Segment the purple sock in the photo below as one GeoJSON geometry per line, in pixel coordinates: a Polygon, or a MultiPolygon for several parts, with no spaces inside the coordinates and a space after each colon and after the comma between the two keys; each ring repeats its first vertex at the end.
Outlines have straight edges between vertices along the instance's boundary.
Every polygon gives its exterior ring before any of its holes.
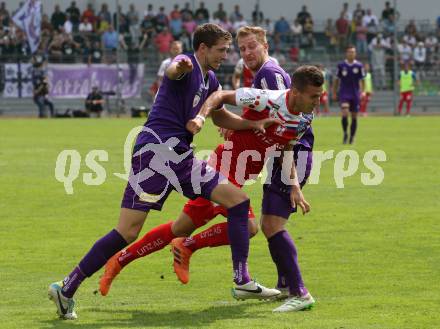
{"type": "Polygon", "coordinates": [[[287,284],[289,287],[289,291],[291,295],[304,296],[308,292],[304,285],[301,274],[297,259],[297,252],[293,241],[287,231],[283,230],[275,234],[275,235],[268,239],[269,243],[270,249],[276,250],[277,260],[279,263],[280,268],[284,271],[285,278],[287,279],[287,284]]]}
{"type": "Polygon", "coordinates": [[[274,243],[271,243],[271,239],[268,239],[268,243],[269,249],[272,259],[276,266],[277,270],[278,277],[278,281],[276,287],[277,288],[288,288],[287,284],[287,280],[285,274],[286,270],[282,268],[282,265],[279,259],[278,252],[276,248],[274,243]]]}
{"type": "Polygon", "coordinates": [[[91,276],[103,266],[104,266],[108,259],[112,257],[117,252],[127,246],[127,242],[114,228],[113,230],[96,242],[90,250],[84,257],[79,264],[64,280],[64,285],[62,292],[65,297],[71,298],[74,294],[83,280],[87,277],[91,276]]]}
{"type": "Polygon", "coordinates": [[[228,215],[227,221],[228,223],[228,235],[230,243],[233,263],[234,282],[239,285],[247,283],[251,280],[247,268],[247,261],[249,249],[248,213],[250,202],[251,201],[247,200],[231,208],[227,209],[228,215]]]}

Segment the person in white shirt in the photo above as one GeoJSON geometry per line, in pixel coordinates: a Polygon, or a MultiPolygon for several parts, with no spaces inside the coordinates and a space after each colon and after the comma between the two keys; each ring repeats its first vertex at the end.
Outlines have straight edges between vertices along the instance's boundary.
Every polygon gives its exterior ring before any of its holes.
{"type": "Polygon", "coordinates": [[[70,17],[68,14],[65,23],[64,21],[63,27],[64,31],[68,34],[71,34],[73,29],[73,25],[70,19],[70,17]]]}
{"type": "Polygon", "coordinates": [[[181,54],[183,50],[183,46],[181,41],[176,40],[171,43],[170,48],[170,57],[162,61],[157,74],[157,78],[158,88],[159,88],[162,82],[166,70],[171,63],[174,58],[175,57],[180,54],[181,54]]]}
{"type": "Polygon", "coordinates": [[[403,39],[401,43],[398,46],[398,50],[401,64],[404,64],[412,61],[412,57],[413,55],[411,46],[403,39]]]}
{"type": "Polygon", "coordinates": [[[413,57],[415,64],[416,69],[420,72],[422,72],[424,68],[426,61],[426,47],[425,47],[423,42],[419,42],[413,51],[413,57]]]}
{"type": "Polygon", "coordinates": [[[84,17],[83,21],[79,24],[79,32],[91,32],[93,31],[93,27],[91,23],[89,21],[87,17],[84,17]]]}

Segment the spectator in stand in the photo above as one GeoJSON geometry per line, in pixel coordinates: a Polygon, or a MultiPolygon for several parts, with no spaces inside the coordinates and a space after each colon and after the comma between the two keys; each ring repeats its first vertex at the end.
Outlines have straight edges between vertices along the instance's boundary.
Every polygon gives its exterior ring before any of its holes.
{"type": "Polygon", "coordinates": [[[217,12],[216,10],[213,14],[213,19],[219,21],[226,21],[227,17],[227,14],[225,10],[224,9],[223,4],[221,1],[218,5],[217,12]]]}
{"type": "Polygon", "coordinates": [[[118,46],[119,40],[119,36],[118,32],[115,31],[112,25],[108,25],[107,29],[102,35],[102,44],[104,49],[105,59],[106,63],[110,63],[114,62],[116,53],[116,50],[118,46]]]}
{"type": "Polygon", "coordinates": [[[147,15],[149,15],[153,17],[156,17],[156,12],[155,12],[152,4],[148,4],[147,9],[147,15]]]}
{"type": "Polygon", "coordinates": [[[93,46],[86,50],[87,62],[89,65],[94,64],[102,63],[103,55],[102,47],[100,41],[94,41],[92,45],[93,46]]]}
{"type": "Polygon", "coordinates": [[[389,35],[393,35],[395,30],[395,18],[394,14],[389,14],[387,17],[387,19],[382,20],[382,28],[384,33],[389,35]]]}
{"type": "Polygon", "coordinates": [[[159,88],[161,84],[165,74],[165,72],[168,67],[171,63],[175,57],[183,52],[183,46],[181,41],[176,40],[171,42],[170,47],[169,53],[169,57],[161,62],[161,64],[157,73],[157,88],[159,88]]]}
{"type": "Polygon", "coordinates": [[[247,26],[248,24],[247,22],[241,14],[240,16],[238,16],[237,20],[233,23],[232,28],[234,32],[237,31],[238,31],[238,29],[244,26],[247,26]]]}
{"type": "Polygon", "coordinates": [[[417,37],[414,31],[413,30],[412,34],[406,34],[403,36],[403,40],[412,48],[414,48],[417,44],[417,37]]]}
{"type": "Polygon", "coordinates": [[[425,43],[427,51],[427,64],[430,66],[434,65],[436,61],[436,59],[435,61],[438,44],[438,40],[434,33],[430,33],[428,37],[425,39],[425,43]]]}
{"type": "Polygon", "coordinates": [[[367,27],[368,30],[367,35],[367,43],[370,43],[371,41],[377,33],[379,28],[379,22],[377,16],[372,13],[371,9],[366,9],[366,13],[363,17],[363,26],[367,27]]]}
{"type": "Polygon", "coordinates": [[[80,10],[76,6],[76,2],[74,1],[72,1],[70,7],[67,8],[66,11],[70,18],[70,20],[73,26],[73,31],[76,32],[77,32],[79,27],[80,21],[80,10]]]}
{"type": "Polygon", "coordinates": [[[75,61],[75,55],[79,52],[80,46],[80,44],[74,41],[72,35],[65,32],[63,32],[62,35],[63,40],[62,45],[62,54],[63,52],[62,61],[65,63],[74,63],[75,61]]]}
{"type": "Polygon", "coordinates": [[[162,31],[166,28],[169,28],[169,20],[167,15],[165,12],[165,7],[161,6],[159,9],[159,13],[155,16],[155,27],[156,33],[160,33],[162,31]]]}
{"type": "Polygon", "coordinates": [[[178,40],[182,34],[183,32],[182,19],[182,15],[179,10],[179,5],[175,4],[173,11],[170,14],[170,20],[169,22],[170,30],[174,38],[174,39],[178,40]]]}
{"type": "Polygon", "coordinates": [[[217,24],[225,30],[231,33],[231,35],[233,31],[233,27],[232,25],[229,21],[227,16],[225,16],[223,20],[218,21],[218,23],[217,24]]]}
{"type": "Polygon", "coordinates": [[[83,21],[79,24],[79,28],[78,28],[80,33],[85,33],[89,34],[89,33],[93,32],[93,27],[91,23],[89,22],[88,17],[84,17],[83,21]]]}
{"type": "Polygon", "coordinates": [[[97,17],[95,16],[95,12],[92,4],[89,3],[87,6],[87,9],[83,12],[81,20],[82,20],[83,22],[86,17],[89,23],[90,22],[92,25],[94,30],[98,27],[96,26],[97,22],[97,17]]]}
{"type": "Polygon", "coordinates": [[[128,20],[125,14],[123,14],[122,7],[118,5],[118,8],[116,12],[114,12],[113,17],[113,22],[115,30],[117,25],[118,26],[117,31],[122,34],[124,35],[129,33],[129,29],[128,20]]]}
{"type": "Polygon", "coordinates": [[[349,31],[349,22],[345,17],[345,13],[341,11],[340,16],[336,22],[335,21],[337,37],[339,49],[340,51],[344,51],[347,48],[349,31]]]}
{"type": "Polygon", "coordinates": [[[204,15],[201,13],[197,13],[199,14],[195,16],[195,21],[197,25],[201,25],[207,23],[207,22],[204,15]]]}
{"type": "Polygon", "coordinates": [[[140,20],[138,12],[134,4],[130,4],[129,9],[129,10],[126,14],[127,21],[129,29],[129,31],[132,41],[133,44],[138,45],[139,39],[139,30],[140,20]]]}
{"type": "Polygon", "coordinates": [[[295,19],[293,25],[292,24],[290,28],[292,35],[292,43],[293,47],[299,48],[300,46],[301,41],[301,37],[303,33],[303,26],[299,23],[298,19],[295,19]]]}
{"type": "Polygon", "coordinates": [[[417,35],[417,28],[414,20],[412,18],[406,26],[404,32],[406,35],[410,35],[415,36],[417,35]]]}
{"type": "Polygon", "coordinates": [[[192,10],[191,11],[190,3],[188,2],[186,2],[183,9],[181,10],[182,18],[183,22],[188,21],[194,18],[194,14],[192,10]]]}
{"type": "Polygon", "coordinates": [[[4,16],[9,16],[9,13],[7,9],[6,10],[6,5],[4,1],[3,0],[0,4],[0,16],[6,17],[4,16]]]}
{"type": "Polygon", "coordinates": [[[264,19],[264,15],[262,11],[260,9],[258,2],[257,2],[255,6],[255,8],[252,13],[252,22],[254,26],[258,26],[262,24],[264,19]]]}
{"type": "Polygon", "coordinates": [[[188,33],[185,29],[180,39],[181,43],[182,41],[183,48],[183,52],[191,52],[192,50],[192,33],[188,33]]]}
{"type": "Polygon", "coordinates": [[[148,36],[148,40],[152,40],[154,33],[155,35],[155,16],[154,16],[148,11],[144,11],[144,17],[140,25],[141,34],[143,35],[147,35],[148,36]]]}
{"type": "Polygon", "coordinates": [[[300,24],[304,27],[304,25],[306,21],[307,18],[311,18],[311,14],[308,12],[307,7],[306,5],[303,5],[301,11],[298,13],[296,18],[300,24]]]}
{"type": "MultiPolygon", "coordinates": [[[[193,18],[192,15],[188,14],[189,15],[183,15],[184,19],[185,18],[182,24],[183,26],[184,32],[185,32],[190,35],[194,32],[197,27],[197,24],[193,18]]],[[[188,48],[191,49],[191,48],[192,47],[188,48]]]]}
{"type": "Polygon", "coordinates": [[[307,48],[305,49],[313,48],[315,43],[313,31],[314,29],[314,24],[312,19],[311,18],[307,18],[305,23],[303,27],[302,41],[301,42],[302,47],[307,48]]]}
{"type": "Polygon", "coordinates": [[[103,22],[106,22],[106,27],[112,24],[112,18],[110,12],[109,12],[107,3],[104,3],[101,5],[101,9],[97,16],[100,22],[100,24],[103,24],[103,22]]]}
{"type": "Polygon", "coordinates": [[[327,21],[326,26],[324,32],[326,36],[328,39],[328,45],[327,45],[329,49],[334,51],[337,45],[338,45],[338,41],[336,28],[336,24],[334,24],[332,19],[330,17],[327,21]]]}
{"type": "Polygon", "coordinates": [[[205,23],[209,22],[210,17],[210,13],[209,13],[208,9],[205,8],[205,6],[204,2],[200,2],[199,7],[195,12],[195,16],[198,17],[200,17],[200,13],[201,14],[205,23]]]}
{"type": "Polygon", "coordinates": [[[154,40],[155,45],[158,52],[159,58],[161,61],[165,59],[167,57],[170,50],[170,45],[171,43],[174,39],[171,33],[168,28],[168,27],[165,26],[161,32],[157,34],[154,40]]]}
{"type": "Polygon", "coordinates": [[[346,1],[344,4],[343,2],[343,7],[341,11],[343,14],[344,12],[344,18],[350,23],[352,20],[353,19],[352,14],[349,10],[349,5],[346,1]]]}
{"type": "Polygon", "coordinates": [[[52,13],[51,19],[51,23],[54,29],[59,30],[64,24],[66,20],[66,14],[60,10],[60,9],[59,5],[55,5],[53,15],[52,13]]]}
{"type": "Polygon", "coordinates": [[[93,86],[92,88],[92,92],[88,94],[88,95],[85,101],[85,105],[86,111],[91,117],[95,117],[100,118],[102,113],[103,109],[104,100],[102,95],[97,86],[93,86]]]}
{"type": "Polygon", "coordinates": [[[49,37],[51,36],[53,31],[53,27],[49,20],[47,13],[42,15],[41,29],[41,33],[42,37],[49,37]]]}
{"type": "MultiPolygon", "coordinates": [[[[240,59],[240,55],[236,50],[233,44],[231,44],[230,48],[227,55],[227,60],[226,58],[225,64],[233,65],[235,66],[240,59]]],[[[230,80],[225,78],[225,81],[229,81],[230,80]]],[[[226,89],[225,87],[224,89],[226,89]]]]}
{"type": "Polygon", "coordinates": [[[361,3],[357,3],[356,7],[357,8],[353,11],[352,18],[356,23],[359,19],[362,23],[362,19],[365,14],[364,8],[363,10],[362,7],[361,3]]]}
{"type": "Polygon", "coordinates": [[[60,62],[63,52],[62,44],[64,42],[62,34],[57,30],[53,31],[53,36],[51,42],[49,43],[48,50],[50,61],[56,62],[60,62]]]}
{"type": "Polygon", "coordinates": [[[362,24],[362,16],[357,15],[355,19],[355,23],[356,43],[356,49],[358,54],[362,56],[363,55],[367,54],[368,50],[367,39],[367,31],[368,31],[367,27],[362,24]]]}
{"type": "Polygon", "coordinates": [[[412,61],[412,50],[411,46],[407,43],[405,39],[402,39],[401,44],[398,45],[398,49],[400,61],[401,65],[405,65],[407,63],[411,63],[412,61]]]}
{"type": "Polygon", "coordinates": [[[274,31],[275,43],[275,47],[283,47],[283,44],[285,44],[289,42],[290,30],[290,26],[288,22],[286,20],[284,16],[281,16],[279,20],[275,22],[274,31]]]}
{"type": "Polygon", "coordinates": [[[389,1],[386,1],[385,3],[385,7],[382,12],[382,17],[381,15],[382,20],[388,20],[390,19],[390,15],[393,15],[395,18],[395,12],[394,8],[392,8],[389,1]]]}
{"type": "Polygon", "coordinates": [[[240,16],[243,16],[240,10],[240,6],[238,4],[234,6],[234,10],[230,15],[229,19],[232,25],[240,16]]]}
{"type": "Polygon", "coordinates": [[[386,85],[385,67],[386,61],[386,43],[380,33],[375,39],[373,39],[369,47],[371,54],[372,76],[374,80],[374,85],[379,89],[385,89],[386,85]]]}
{"type": "Polygon", "coordinates": [[[426,63],[427,55],[427,51],[425,46],[423,42],[418,42],[417,46],[414,48],[413,53],[413,57],[416,71],[423,75],[426,63]]]}
{"type": "Polygon", "coordinates": [[[70,34],[72,34],[73,30],[73,24],[70,18],[70,16],[68,13],[66,16],[66,19],[63,25],[63,29],[65,33],[70,34]]]}

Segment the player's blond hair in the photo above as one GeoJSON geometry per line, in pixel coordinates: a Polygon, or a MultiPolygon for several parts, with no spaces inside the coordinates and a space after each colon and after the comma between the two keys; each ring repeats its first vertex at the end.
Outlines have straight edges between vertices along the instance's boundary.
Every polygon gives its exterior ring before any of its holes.
{"type": "Polygon", "coordinates": [[[238,39],[252,34],[256,36],[257,41],[262,44],[267,44],[266,30],[260,27],[256,26],[244,26],[240,28],[239,28],[236,35],[236,40],[238,43],[238,39]]]}

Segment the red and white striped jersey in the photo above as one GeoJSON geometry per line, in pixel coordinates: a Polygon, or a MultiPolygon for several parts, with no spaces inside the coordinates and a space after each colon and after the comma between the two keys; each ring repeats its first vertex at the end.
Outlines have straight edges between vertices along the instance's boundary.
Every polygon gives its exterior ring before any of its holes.
{"type": "MultiPolygon", "coordinates": [[[[313,114],[307,114],[294,111],[288,108],[287,99],[289,90],[264,90],[249,88],[241,88],[236,90],[236,105],[248,108],[243,114],[243,118],[255,121],[267,118],[276,118],[284,122],[279,125],[273,125],[267,128],[265,133],[253,131],[255,142],[262,145],[255,145],[257,149],[263,145],[266,147],[276,145],[282,149],[286,144],[290,144],[294,145],[311,125],[313,118],[313,114]]],[[[238,131],[234,133],[241,134],[238,131]]]]}

